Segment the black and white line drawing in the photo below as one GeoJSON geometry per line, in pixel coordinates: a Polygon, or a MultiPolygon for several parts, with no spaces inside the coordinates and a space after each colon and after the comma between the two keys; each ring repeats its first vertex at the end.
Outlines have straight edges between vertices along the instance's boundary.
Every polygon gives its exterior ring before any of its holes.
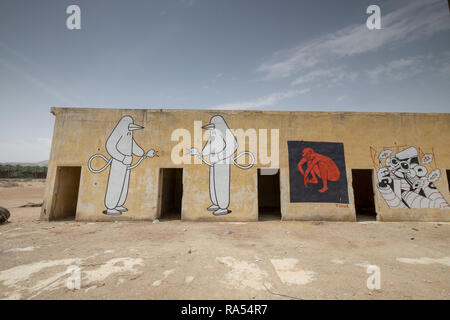
{"type": "Polygon", "coordinates": [[[419,152],[416,147],[411,146],[393,154],[394,150],[386,149],[382,150],[378,156],[378,163],[379,167],[377,171],[378,184],[377,187],[386,204],[391,208],[409,208],[422,209],[429,208],[450,209],[450,206],[434,183],[440,179],[441,174],[440,169],[428,165],[433,163],[435,154],[419,152]]]}
{"type": "Polygon", "coordinates": [[[105,205],[107,209],[102,212],[107,215],[119,215],[129,210],[123,206],[127,199],[131,170],[139,166],[144,159],[158,156],[157,151],[151,149],[145,154],[143,150],[136,142],[133,137],[133,131],[144,129],[142,126],[135,124],[132,116],[123,116],[110,135],[106,143],[106,149],[111,158],[109,159],[101,154],[96,154],[91,157],[88,162],[88,169],[93,173],[97,174],[103,172],[107,167],[111,166],[109,174],[105,198],[105,205]],[[107,164],[100,169],[96,170],[92,168],[92,161],[96,158],[102,158],[107,164]],[[133,165],[133,155],[141,158],[133,165]]]}
{"type": "Polygon", "coordinates": [[[232,157],[239,147],[236,139],[223,117],[219,115],[216,115],[211,118],[210,123],[202,127],[203,129],[210,130],[210,136],[201,153],[195,147],[188,150],[190,155],[199,157],[202,161],[210,167],[209,172],[209,188],[212,205],[207,208],[208,211],[212,211],[215,216],[225,215],[232,212],[228,209],[230,201],[230,165],[233,164],[241,169],[250,169],[255,163],[255,156],[250,152],[246,151],[239,153],[236,157],[232,157]],[[250,156],[250,164],[246,166],[242,166],[236,162],[238,158],[246,154],[250,156]],[[204,158],[209,156],[209,161],[204,158]]]}

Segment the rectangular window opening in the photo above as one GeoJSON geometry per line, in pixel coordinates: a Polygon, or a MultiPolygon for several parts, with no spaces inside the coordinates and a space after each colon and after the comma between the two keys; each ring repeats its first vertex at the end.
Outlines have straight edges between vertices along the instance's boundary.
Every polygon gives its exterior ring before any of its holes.
{"type": "Polygon", "coordinates": [[[50,216],[50,220],[75,220],[77,207],[81,172],[81,167],[72,166],[64,167],[57,167],[57,169],[54,192],[53,196],[54,200],[54,204],[50,216]]]}
{"type": "Polygon", "coordinates": [[[164,220],[181,220],[182,199],[183,189],[183,168],[160,168],[160,185],[159,192],[160,206],[159,219],[164,220]]]}
{"type": "Polygon", "coordinates": [[[268,169],[265,168],[257,170],[258,198],[258,211],[259,217],[257,218],[261,221],[277,220],[281,220],[280,193],[280,177],[278,169],[268,169]]]}
{"type": "Polygon", "coordinates": [[[372,176],[372,169],[352,169],[352,183],[354,195],[354,199],[356,212],[356,221],[376,221],[377,214],[375,207],[373,187],[372,176]]]}

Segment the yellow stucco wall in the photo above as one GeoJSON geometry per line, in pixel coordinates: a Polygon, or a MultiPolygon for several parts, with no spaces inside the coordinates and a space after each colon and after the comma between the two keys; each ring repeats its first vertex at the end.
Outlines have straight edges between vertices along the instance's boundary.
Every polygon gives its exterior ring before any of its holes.
{"type": "MultiPolygon", "coordinates": [[[[82,166],[76,219],[87,221],[136,220],[152,220],[158,217],[159,168],[183,168],[182,220],[234,221],[258,221],[257,168],[268,167],[259,163],[249,170],[242,170],[231,166],[231,196],[230,204],[231,214],[217,217],[205,210],[211,204],[209,198],[209,167],[204,164],[192,164],[174,165],[171,160],[172,148],[180,142],[171,140],[172,131],[181,128],[188,129],[194,139],[194,121],[201,121],[204,126],[216,114],[223,115],[231,129],[268,129],[279,129],[279,158],[282,220],[316,220],[355,221],[355,215],[351,169],[374,169],[370,146],[379,152],[386,146],[414,146],[427,152],[433,150],[435,155],[435,161],[442,175],[435,184],[446,200],[450,200],[446,170],[450,170],[450,151],[448,139],[450,135],[450,114],[351,113],[347,112],[286,112],[250,111],[183,110],[168,110],[78,109],[52,108],[56,117],[44,204],[40,218],[46,220],[51,215],[56,171],[58,166],[82,166]],[[349,204],[321,203],[290,203],[288,150],[287,141],[301,141],[340,142],[344,144],[349,204]],[[102,214],[108,175],[108,171],[98,174],[90,173],[87,167],[88,160],[93,154],[101,153],[108,157],[104,144],[120,119],[126,115],[133,116],[134,122],[146,128],[134,133],[134,138],[146,152],[151,148],[158,150],[159,157],[147,159],[131,173],[130,186],[126,205],[129,211],[121,216],[109,216],[102,214]]],[[[378,220],[387,221],[412,220],[437,221],[450,221],[450,209],[389,209],[375,187],[377,180],[374,174],[373,181],[378,220]]],[[[204,141],[197,140],[193,145],[201,150],[204,141]]],[[[95,160],[95,167],[101,167],[105,163],[95,160]]],[[[240,150],[248,150],[249,146],[240,145],[240,150]]],[[[270,151],[270,133],[268,147],[270,151]]]]}

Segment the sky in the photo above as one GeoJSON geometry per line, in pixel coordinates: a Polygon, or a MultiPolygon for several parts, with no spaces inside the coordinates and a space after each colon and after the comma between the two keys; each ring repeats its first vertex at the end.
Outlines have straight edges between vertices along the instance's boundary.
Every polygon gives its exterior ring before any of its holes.
{"type": "Polygon", "coordinates": [[[0,0],[0,162],[36,162],[48,159],[55,117],[49,113],[51,107],[169,108],[204,109],[239,109],[262,110],[391,112],[450,112],[450,14],[447,0],[348,0],[344,1],[328,0],[102,0],[89,1],[43,0],[0,0]],[[81,30],[69,30],[66,25],[68,6],[74,4],[81,8],[81,30]],[[381,12],[381,30],[369,30],[365,23],[370,16],[366,11],[370,5],[379,5],[381,12]]]}

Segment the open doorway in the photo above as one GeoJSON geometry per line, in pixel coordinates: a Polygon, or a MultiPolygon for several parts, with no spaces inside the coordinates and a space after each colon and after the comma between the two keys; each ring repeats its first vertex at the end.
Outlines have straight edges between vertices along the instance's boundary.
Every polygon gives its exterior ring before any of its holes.
{"type": "Polygon", "coordinates": [[[182,197],[183,191],[183,168],[160,168],[160,186],[159,190],[160,196],[159,195],[160,203],[160,219],[165,220],[180,220],[181,218],[182,197]]]}
{"type": "Polygon", "coordinates": [[[267,169],[263,168],[257,170],[258,180],[257,178],[258,190],[258,211],[259,215],[258,219],[261,221],[276,220],[281,220],[280,195],[280,178],[278,169],[267,169]]]}
{"type": "Polygon", "coordinates": [[[446,170],[447,177],[448,187],[449,193],[450,191],[450,170],[446,170]]]}
{"type": "Polygon", "coordinates": [[[54,203],[49,218],[51,220],[74,220],[76,217],[76,212],[77,206],[81,172],[81,167],[57,167],[56,177],[53,197],[54,203]]]}
{"type": "Polygon", "coordinates": [[[374,195],[373,189],[372,174],[372,169],[352,169],[352,184],[354,193],[354,197],[356,213],[356,221],[375,221],[377,216],[375,208],[374,195]]]}

